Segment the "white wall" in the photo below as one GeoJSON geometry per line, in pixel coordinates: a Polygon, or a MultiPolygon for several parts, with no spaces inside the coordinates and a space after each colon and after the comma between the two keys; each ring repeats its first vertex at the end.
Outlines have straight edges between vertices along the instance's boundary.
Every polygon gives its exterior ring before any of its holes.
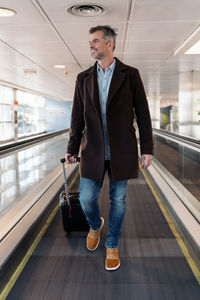
{"type": "Polygon", "coordinates": [[[72,101],[66,101],[68,102],[63,101],[51,100],[53,99],[46,98],[45,114],[46,120],[46,130],[49,131],[55,131],[69,128],[70,126],[71,113],[72,101]]]}

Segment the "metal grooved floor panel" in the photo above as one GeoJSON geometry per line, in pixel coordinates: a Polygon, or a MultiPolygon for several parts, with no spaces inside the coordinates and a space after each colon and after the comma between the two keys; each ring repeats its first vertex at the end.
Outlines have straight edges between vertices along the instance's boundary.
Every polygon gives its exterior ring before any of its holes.
{"type": "Polygon", "coordinates": [[[105,224],[102,231],[101,240],[98,249],[94,252],[87,251],[85,244],[86,232],[71,233],[68,237],[63,231],[60,216],[58,212],[14,286],[7,299],[30,300],[50,299],[55,300],[59,299],[68,300],[117,300],[121,299],[148,300],[180,300],[200,300],[200,288],[167,223],[161,211],[141,174],[138,179],[130,180],[127,189],[127,205],[120,246],[121,267],[116,271],[108,272],[104,269],[105,249],[104,245],[107,229],[107,218],[109,206],[108,180],[106,178],[100,194],[99,201],[102,215],[105,219],[105,224]]]}

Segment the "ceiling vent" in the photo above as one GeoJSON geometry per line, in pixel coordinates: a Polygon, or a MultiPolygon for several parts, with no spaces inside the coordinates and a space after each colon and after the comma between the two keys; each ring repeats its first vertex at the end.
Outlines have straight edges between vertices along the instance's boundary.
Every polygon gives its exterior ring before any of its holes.
{"type": "Polygon", "coordinates": [[[75,16],[84,17],[91,17],[103,15],[107,11],[106,8],[100,5],[88,3],[89,4],[85,3],[84,4],[80,4],[71,6],[72,7],[67,8],[67,12],[75,16]]]}
{"type": "Polygon", "coordinates": [[[24,74],[27,75],[36,75],[37,74],[37,70],[33,69],[24,69],[24,74]]]}

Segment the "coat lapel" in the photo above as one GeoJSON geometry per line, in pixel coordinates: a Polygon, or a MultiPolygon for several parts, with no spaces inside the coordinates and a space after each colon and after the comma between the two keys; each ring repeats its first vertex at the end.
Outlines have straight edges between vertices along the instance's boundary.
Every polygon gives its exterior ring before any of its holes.
{"type": "Polygon", "coordinates": [[[107,107],[108,107],[110,103],[120,88],[126,77],[126,73],[125,73],[122,71],[126,69],[126,65],[122,64],[116,57],[116,65],[113,74],[112,79],[110,85],[107,102],[107,107]]]}
{"type": "Polygon", "coordinates": [[[102,125],[101,108],[100,109],[99,95],[98,85],[97,76],[97,61],[94,66],[89,70],[88,75],[88,76],[85,81],[86,85],[87,88],[90,95],[91,101],[93,101],[94,104],[101,122],[102,125]]]}
{"type": "MultiPolygon", "coordinates": [[[[86,86],[90,95],[92,101],[93,101],[97,111],[99,117],[102,125],[101,108],[100,109],[99,95],[98,85],[97,76],[97,62],[96,62],[93,67],[91,67],[88,71],[86,81],[85,79],[86,86]]],[[[127,67],[116,58],[116,64],[110,85],[107,102],[107,108],[110,103],[120,88],[124,81],[126,77],[126,73],[124,72],[123,72],[127,67]]]]}

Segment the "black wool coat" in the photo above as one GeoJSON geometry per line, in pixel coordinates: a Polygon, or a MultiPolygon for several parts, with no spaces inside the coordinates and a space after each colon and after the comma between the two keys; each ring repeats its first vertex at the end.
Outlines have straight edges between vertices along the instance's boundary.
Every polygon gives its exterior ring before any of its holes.
{"type": "MultiPolygon", "coordinates": [[[[108,135],[110,148],[110,162],[112,178],[115,181],[138,177],[138,151],[134,125],[134,117],[136,117],[139,130],[141,154],[153,154],[153,143],[151,122],[148,105],[143,85],[138,70],[130,66],[124,64],[116,58],[116,63],[111,82],[107,102],[107,109],[106,114],[108,135]]],[[[100,181],[103,179],[104,164],[104,139],[98,88],[97,75],[97,61],[94,66],[80,73],[77,78],[73,103],[71,119],[70,137],[67,149],[67,153],[78,155],[81,144],[81,152],[80,175],[93,180],[100,181]]]]}

